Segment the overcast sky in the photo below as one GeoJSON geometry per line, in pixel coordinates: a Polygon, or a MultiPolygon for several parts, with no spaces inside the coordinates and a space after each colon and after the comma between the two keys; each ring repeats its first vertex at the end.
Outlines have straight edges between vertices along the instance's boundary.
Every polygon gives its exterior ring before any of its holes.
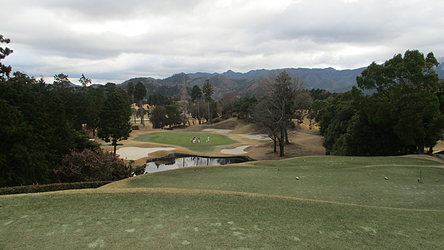
{"type": "Polygon", "coordinates": [[[15,52],[5,60],[16,71],[21,71],[36,77],[51,77],[58,73],[68,74],[73,80],[83,73],[97,83],[114,82],[119,83],[129,78],[148,76],[162,78],[181,72],[223,72],[230,69],[241,72],[257,69],[266,69],[296,67],[318,68],[331,67],[342,69],[367,66],[373,61],[380,63],[408,49],[418,49],[425,53],[432,51],[437,58],[444,56],[444,0],[220,0],[216,1],[204,0],[124,0],[0,0],[1,11],[0,20],[0,33],[12,40],[9,46],[15,52]]]}

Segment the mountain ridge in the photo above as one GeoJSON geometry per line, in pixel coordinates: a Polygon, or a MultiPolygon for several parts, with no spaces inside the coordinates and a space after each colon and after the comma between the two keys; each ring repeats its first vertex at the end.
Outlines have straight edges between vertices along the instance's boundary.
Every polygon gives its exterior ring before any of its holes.
{"type": "MultiPolygon", "coordinates": [[[[246,72],[236,72],[230,69],[222,73],[208,73],[204,72],[186,73],[177,73],[163,79],[157,79],[150,77],[140,77],[128,79],[120,84],[125,87],[130,82],[136,83],[140,81],[144,84],[147,89],[149,94],[158,93],[165,95],[178,95],[181,89],[186,88],[190,91],[194,85],[202,87],[206,80],[209,80],[214,89],[214,96],[217,100],[227,94],[237,94],[241,96],[253,95],[258,96],[263,95],[264,91],[260,79],[272,75],[276,75],[283,71],[287,71],[292,78],[296,77],[300,78],[304,82],[304,86],[309,89],[324,89],[333,92],[343,92],[349,90],[356,85],[356,79],[366,67],[351,69],[338,70],[331,67],[327,68],[292,68],[270,69],[257,69],[246,72]]],[[[442,63],[435,69],[440,79],[444,79],[444,63],[442,63]]]]}

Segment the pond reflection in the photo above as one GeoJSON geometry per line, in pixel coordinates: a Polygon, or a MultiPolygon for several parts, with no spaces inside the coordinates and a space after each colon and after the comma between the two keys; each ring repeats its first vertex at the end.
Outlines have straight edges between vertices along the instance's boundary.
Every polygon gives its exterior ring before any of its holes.
{"type": "Polygon", "coordinates": [[[169,161],[160,161],[150,162],[146,164],[145,173],[150,173],[163,171],[181,168],[187,167],[200,166],[223,165],[227,164],[234,163],[244,162],[246,160],[241,160],[237,158],[216,158],[202,157],[195,156],[191,157],[186,157],[174,158],[169,161]]]}

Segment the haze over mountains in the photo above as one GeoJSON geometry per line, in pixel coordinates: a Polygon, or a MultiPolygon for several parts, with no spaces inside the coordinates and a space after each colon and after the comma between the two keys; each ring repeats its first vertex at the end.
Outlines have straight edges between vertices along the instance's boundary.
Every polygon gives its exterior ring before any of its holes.
{"type": "Polygon", "coordinates": [[[208,78],[214,89],[214,97],[219,98],[228,93],[236,93],[240,95],[261,95],[264,90],[261,86],[261,78],[278,73],[285,70],[293,77],[297,77],[302,79],[306,88],[321,88],[336,92],[345,91],[351,88],[355,83],[356,78],[365,68],[350,70],[336,70],[332,68],[320,69],[292,68],[283,69],[267,70],[263,69],[250,71],[246,73],[240,73],[229,70],[223,73],[179,73],[164,79],[156,79],[148,77],[134,78],[126,81],[121,84],[125,86],[132,81],[135,85],[138,81],[144,83],[149,93],[160,93],[166,95],[174,95],[178,94],[186,88],[190,89],[195,85],[202,86],[208,78]]]}
{"type": "MultiPolygon", "coordinates": [[[[302,68],[287,68],[283,69],[278,69],[268,70],[264,69],[254,70],[244,73],[235,72],[231,70],[222,73],[183,73],[175,74],[164,79],[156,79],[149,77],[132,78],[122,83],[124,87],[130,82],[136,83],[141,81],[145,86],[149,93],[160,93],[164,95],[182,95],[189,91],[195,85],[202,86],[208,78],[214,89],[214,97],[217,99],[228,93],[235,93],[242,96],[251,95],[262,95],[265,90],[261,84],[260,79],[280,72],[285,70],[293,77],[297,77],[303,80],[305,87],[309,89],[316,88],[325,89],[334,92],[341,92],[349,90],[352,86],[356,85],[356,77],[360,75],[365,68],[352,69],[348,70],[337,70],[333,68],[316,69],[302,68]]],[[[436,70],[441,79],[444,79],[444,63],[441,63],[436,70]]],[[[444,58],[440,58],[439,61],[443,62],[444,58]]]]}

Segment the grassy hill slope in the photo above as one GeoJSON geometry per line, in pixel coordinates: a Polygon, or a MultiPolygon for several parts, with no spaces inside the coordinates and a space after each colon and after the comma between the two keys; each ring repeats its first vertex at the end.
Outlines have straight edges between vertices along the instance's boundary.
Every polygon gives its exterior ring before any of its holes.
{"type": "Polygon", "coordinates": [[[373,249],[378,248],[401,249],[419,248],[426,249],[438,249],[442,246],[444,235],[441,222],[444,218],[444,171],[442,163],[431,158],[387,157],[306,157],[275,161],[266,161],[233,166],[190,168],[141,176],[114,183],[99,189],[67,191],[37,194],[0,196],[0,249],[84,249],[94,248],[113,249],[173,249],[177,248],[196,249],[298,248],[305,249],[373,249]],[[420,169],[425,184],[417,183],[420,169]]]}

